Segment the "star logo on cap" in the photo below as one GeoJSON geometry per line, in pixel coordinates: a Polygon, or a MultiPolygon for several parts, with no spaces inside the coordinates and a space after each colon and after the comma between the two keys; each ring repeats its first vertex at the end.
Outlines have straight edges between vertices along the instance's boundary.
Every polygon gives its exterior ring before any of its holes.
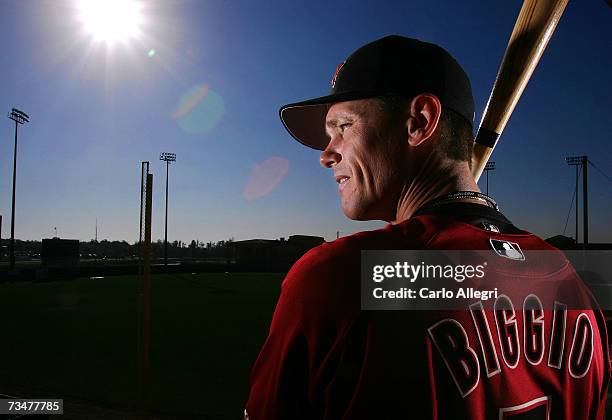
{"type": "Polygon", "coordinates": [[[338,65],[335,71],[334,75],[332,79],[331,84],[332,89],[336,88],[335,87],[338,76],[341,69],[345,63],[347,61],[344,61],[338,65]]]}

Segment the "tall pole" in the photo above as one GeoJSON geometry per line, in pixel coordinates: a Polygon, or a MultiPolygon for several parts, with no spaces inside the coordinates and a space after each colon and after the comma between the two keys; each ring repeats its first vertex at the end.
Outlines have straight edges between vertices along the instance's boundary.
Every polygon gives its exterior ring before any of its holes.
{"type": "MultiPolygon", "coordinates": [[[[145,202],[141,204],[141,209],[144,204],[144,226],[141,225],[141,237],[144,235],[143,241],[141,241],[142,251],[142,263],[141,268],[142,276],[142,280],[139,284],[139,310],[138,319],[139,323],[138,340],[138,396],[140,412],[140,419],[149,419],[148,413],[150,402],[150,369],[149,365],[150,331],[150,282],[151,272],[150,268],[151,256],[151,235],[152,201],[153,175],[148,173],[146,175],[146,183],[144,187],[145,202]]],[[[148,161],[146,168],[148,172],[148,161]]],[[[141,211],[141,219],[143,214],[141,211]]]]}
{"type": "Polygon", "coordinates": [[[578,245],[579,241],[578,236],[579,232],[578,221],[579,214],[578,193],[579,193],[578,188],[579,174],[580,168],[577,164],[576,167],[575,188],[576,195],[575,200],[576,204],[575,217],[575,237],[576,245],[578,245]]]}
{"type": "Polygon", "coordinates": [[[168,244],[167,240],[168,226],[168,186],[169,166],[169,162],[170,161],[166,160],[166,178],[165,211],[165,228],[164,251],[164,266],[167,267],[167,260],[168,244]]]}
{"type": "Polygon", "coordinates": [[[9,247],[9,266],[10,270],[13,270],[15,265],[14,244],[15,211],[16,189],[16,173],[17,151],[18,125],[19,122],[15,121],[14,151],[13,179],[12,190],[12,199],[11,222],[11,235],[9,247]]]}
{"type": "Polygon", "coordinates": [[[579,212],[578,195],[578,185],[579,171],[582,167],[584,176],[583,183],[583,227],[584,231],[583,236],[583,248],[586,248],[588,241],[588,207],[587,174],[588,156],[570,156],[566,158],[566,163],[571,166],[576,166],[576,178],[575,182],[576,200],[576,245],[578,245],[578,216],[579,212]]]}
{"type": "Polygon", "coordinates": [[[489,192],[489,172],[496,169],[496,166],[494,161],[488,161],[484,168],[484,171],[486,171],[486,193],[488,196],[489,192]]]}
{"type": "Polygon", "coordinates": [[[167,263],[168,243],[167,239],[168,225],[168,191],[169,163],[176,161],[176,154],[164,152],[160,154],[160,160],[167,162],[166,163],[166,198],[165,221],[165,227],[164,250],[164,267],[168,268],[167,267],[167,263]]]}
{"type": "Polygon", "coordinates": [[[584,249],[586,249],[588,245],[589,241],[588,234],[588,175],[587,171],[588,163],[588,156],[582,156],[583,180],[583,229],[584,249]]]}
{"type": "Polygon", "coordinates": [[[17,151],[18,125],[29,121],[29,116],[23,112],[13,107],[8,116],[11,120],[15,121],[14,151],[13,174],[12,204],[11,221],[11,237],[9,245],[9,269],[13,270],[15,265],[14,244],[15,211],[16,185],[16,173],[17,151]]]}

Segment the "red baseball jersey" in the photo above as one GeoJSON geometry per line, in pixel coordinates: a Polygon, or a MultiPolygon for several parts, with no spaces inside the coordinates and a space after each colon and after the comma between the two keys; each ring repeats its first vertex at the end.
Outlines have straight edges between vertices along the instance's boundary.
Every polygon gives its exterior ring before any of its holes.
{"type": "Polygon", "coordinates": [[[479,229],[479,222],[471,223],[438,214],[421,214],[402,223],[336,240],[313,249],[296,263],[283,281],[281,295],[274,313],[268,337],[252,369],[250,393],[244,414],[249,420],[294,419],[387,419],[410,418],[455,419],[603,419],[610,370],[605,319],[592,298],[591,294],[561,253],[533,234],[515,229],[479,229]],[[407,249],[491,249],[490,239],[518,244],[522,250],[548,250],[559,255],[556,263],[538,267],[538,263],[527,261],[518,271],[506,270],[507,275],[520,277],[526,273],[558,281],[558,289],[539,295],[529,292],[528,282],[512,294],[497,297],[495,310],[485,310],[478,299],[463,310],[441,311],[362,311],[360,307],[360,250],[407,249]],[[565,298],[573,300],[574,306],[563,303],[565,298]],[[522,310],[528,304],[537,309],[522,310]]]}

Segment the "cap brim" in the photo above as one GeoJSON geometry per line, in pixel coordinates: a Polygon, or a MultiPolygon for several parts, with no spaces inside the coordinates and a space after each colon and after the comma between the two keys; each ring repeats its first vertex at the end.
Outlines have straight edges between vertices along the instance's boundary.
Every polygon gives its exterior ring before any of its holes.
{"type": "Polygon", "coordinates": [[[324,150],[331,139],[326,135],[325,124],[327,112],[330,104],[351,100],[362,99],[379,95],[379,92],[348,92],[330,95],[290,104],[282,106],[279,111],[280,118],[288,132],[299,142],[307,146],[317,150],[324,150]]]}

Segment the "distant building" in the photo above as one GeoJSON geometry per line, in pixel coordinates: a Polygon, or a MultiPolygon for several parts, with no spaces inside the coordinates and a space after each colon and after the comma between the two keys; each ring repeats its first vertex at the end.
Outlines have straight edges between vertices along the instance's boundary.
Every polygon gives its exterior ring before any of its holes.
{"type": "MultiPolygon", "coordinates": [[[[572,238],[561,235],[557,235],[552,237],[545,240],[546,242],[555,247],[562,250],[582,250],[584,245],[580,243],[576,244],[576,241],[572,238]]],[[[587,250],[612,250],[612,243],[591,243],[587,244],[587,250]]]]}
{"type": "Polygon", "coordinates": [[[278,240],[255,239],[240,241],[236,241],[232,243],[232,250],[233,258],[237,265],[255,270],[268,271],[286,271],[304,254],[311,249],[325,242],[324,238],[315,236],[301,235],[291,235],[288,240],[281,238],[278,240]]]}
{"type": "Polygon", "coordinates": [[[570,237],[567,237],[563,235],[557,235],[552,237],[545,240],[549,244],[559,249],[565,250],[569,250],[576,249],[576,243],[574,239],[570,237]]]}
{"type": "Polygon", "coordinates": [[[79,241],[77,240],[61,239],[56,237],[51,239],[42,239],[41,254],[41,260],[43,265],[49,267],[74,267],[78,265],[79,257],[79,241]]]}

